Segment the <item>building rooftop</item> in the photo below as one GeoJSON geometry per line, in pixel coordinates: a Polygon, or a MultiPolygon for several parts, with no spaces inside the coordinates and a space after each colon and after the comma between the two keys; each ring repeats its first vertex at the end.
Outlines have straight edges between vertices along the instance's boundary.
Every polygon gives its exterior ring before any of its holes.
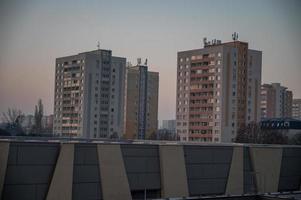
{"type": "Polygon", "coordinates": [[[206,146],[234,146],[257,147],[269,147],[273,148],[282,147],[294,147],[301,148],[301,146],[297,145],[288,145],[268,144],[253,144],[231,143],[215,143],[197,142],[189,141],[185,142],[179,141],[155,140],[146,140],[114,139],[109,139],[103,138],[97,139],[93,139],[74,137],[46,137],[38,136],[34,137],[30,136],[0,136],[0,141],[21,142],[43,143],[47,142],[52,143],[84,143],[107,144],[130,144],[153,145],[183,145],[206,146]]]}

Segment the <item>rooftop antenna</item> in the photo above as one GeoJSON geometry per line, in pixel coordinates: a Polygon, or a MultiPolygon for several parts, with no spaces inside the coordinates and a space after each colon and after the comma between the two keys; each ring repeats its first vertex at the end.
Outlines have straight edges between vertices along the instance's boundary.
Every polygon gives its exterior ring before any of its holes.
{"type": "Polygon", "coordinates": [[[98,40],[97,45],[97,49],[100,50],[100,42],[98,40]]]}
{"type": "Polygon", "coordinates": [[[204,36],[203,41],[204,47],[208,46],[207,45],[207,38],[205,37],[204,36]]]}
{"type": "Polygon", "coordinates": [[[232,37],[233,41],[237,41],[238,39],[238,33],[234,32],[232,35],[232,37]]]}

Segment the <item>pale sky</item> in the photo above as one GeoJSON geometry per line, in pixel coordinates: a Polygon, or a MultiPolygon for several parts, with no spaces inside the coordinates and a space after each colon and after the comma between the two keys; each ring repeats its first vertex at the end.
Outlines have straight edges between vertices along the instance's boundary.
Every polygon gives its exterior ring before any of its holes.
{"type": "Polygon", "coordinates": [[[181,0],[122,0],[118,1],[110,0],[97,1],[73,0],[68,1],[58,0],[0,0],[0,114],[9,107],[21,109],[25,113],[33,113],[35,105],[40,97],[43,101],[46,114],[53,114],[53,106],[55,58],[65,56],[96,49],[97,41],[101,41],[101,48],[112,50],[113,55],[125,57],[135,65],[137,57],[148,58],[150,70],[160,72],[159,101],[159,120],[175,118],[176,84],[176,57],[178,51],[204,47],[202,41],[203,37],[220,39],[225,42],[231,40],[231,34],[235,31],[239,33],[239,40],[248,42],[250,48],[263,51],[262,76],[263,83],[278,82],[292,90],[295,98],[301,98],[301,11],[301,0],[181,0]]]}

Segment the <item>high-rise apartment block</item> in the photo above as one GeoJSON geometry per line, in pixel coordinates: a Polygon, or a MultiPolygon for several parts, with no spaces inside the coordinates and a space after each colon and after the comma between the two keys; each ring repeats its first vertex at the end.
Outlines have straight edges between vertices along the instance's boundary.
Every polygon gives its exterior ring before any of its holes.
{"type": "Polygon", "coordinates": [[[283,86],[280,85],[280,83],[274,83],[270,84],[263,84],[261,87],[261,118],[281,118],[292,117],[292,97],[293,95],[291,91],[287,90],[287,88],[283,86]]]}
{"type": "Polygon", "coordinates": [[[182,141],[221,142],[232,142],[236,136],[238,129],[251,122],[258,122],[260,119],[260,96],[261,74],[262,51],[248,49],[248,43],[239,41],[238,42],[235,34],[234,41],[225,43],[215,40],[211,43],[204,39],[204,48],[178,52],[177,77],[177,94],[176,109],[177,133],[182,141]]]}
{"type": "Polygon", "coordinates": [[[272,85],[268,84],[263,84],[261,87],[261,117],[264,118],[274,118],[276,115],[276,92],[272,85]]]}
{"type": "Polygon", "coordinates": [[[124,130],[124,102],[126,59],[112,56],[111,50],[98,50],[86,52],[71,56],[56,58],[55,85],[54,112],[54,133],[63,136],[74,136],[90,138],[107,137],[120,137],[124,130]]]}
{"type": "Polygon", "coordinates": [[[301,120],[301,99],[293,99],[292,112],[292,117],[296,119],[301,120]]]}
{"type": "Polygon", "coordinates": [[[125,138],[130,139],[147,139],[153,134],[157,131],[158,123],[158,99],[159,77],[159,72],[154,72],[148,71],[147,61],[143,66],[139,58],[137,66],[133,66],[129,65],[127,68],[127,72],[126,109],[126,125],[125,138]]]}

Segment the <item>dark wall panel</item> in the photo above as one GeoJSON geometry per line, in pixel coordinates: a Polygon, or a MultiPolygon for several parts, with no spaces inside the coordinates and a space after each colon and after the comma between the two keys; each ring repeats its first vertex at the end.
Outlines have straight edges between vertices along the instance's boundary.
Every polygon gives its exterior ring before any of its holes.
{"type": "Polygon", "coordinates": [[[59,144],[45,143],[27,143],[15,142],[11,143],[9,152],[7,169],[4,186],[3,195],[3,199],[7,199],[11,200],[18,199],[23,199],[40,200],[45,199],[52,176],[55,166],[59,151],[60,146],[59,144]]]}
{"type": "Polygon", "coordinates": [[[210,194],[224,194],[231,164],[232,155],[233,151],[233,147],[211,146],[200,146],[188,145],[184,147],[185,160],[187,175],[189,192],[191,196],[203,195],[210,194]]]}
{"type": "Polygon", "coordinates": [[[301,148],[287,147],[283,149],[282,159],[280,175],[278,189],[280,191],[289,191],[298,190],[300,189],[301,179],[301,148]]]}
{"type": "Polygon", "coordinates": [[[121,148],[124,162],[127,175],[129,181],[129,185],[131,190],[133,199],[138,198],[142,194],[146,193],[147,197],[151,198],[160,197],[161,184],[160,179],[160,170],[159,151],[157,145],[121,145],[121,148]]]}
{"type": "Polygon", "coordinates": [[[72,198],[75,200],[84,199],[97,200],[102,199],[102,194],[100,177],[97,150],[97,146],[94,144],[75,144],[74,157],[73,179],[72,198]]]}

